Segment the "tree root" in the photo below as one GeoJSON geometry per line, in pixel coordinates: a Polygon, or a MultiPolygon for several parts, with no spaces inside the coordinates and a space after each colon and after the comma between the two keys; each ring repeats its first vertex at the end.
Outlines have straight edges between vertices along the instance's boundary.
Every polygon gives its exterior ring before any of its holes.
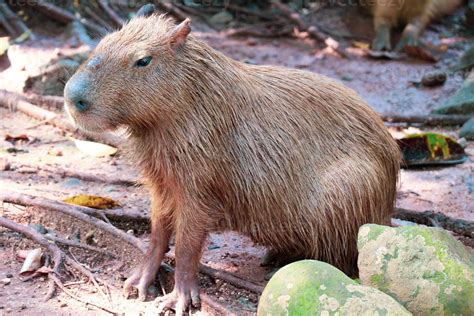
{"type": "Polygon", "coordinates": [[[0,106],[13,110],[17,110],[38,120],[43,121],[64,131],[81,135],[85,137],[90,137],[98,141],[118,147],[124,140],[110,133],[106,133],[101,135],[96,134],[92,135],[81,131],[70,122],[57,114],[39,107],[26,101],[24,97],[18,94],[0,89],[0,106]]]}
{"type": "Polygon", "coordinates": [[[426,126],[457,126],[462,125],[469,120],[473,116],[465,115],[444,115],[440,114],[424,115],[399,115],[381,114],[382,119],[386,122],[395,123],[415,123],[420,124],[426,126]]]}
{"type": "Polygon", "coordinates": [[[109,5],[108,1],[106,0],[98,0],[98,2],[100,6],[110,18],[114,23],[116,26],[121,27],[125,22],[125,20],[120,17],[109,5]]]}
{"type": "Polygon", "coordinates": [[[40,12],[49,17],[61,23],[66,24],[70,23],[77,20],[86,26],[90,30],[98,35],[102,35],[106,32],[103,28],[96,24],[83,18],[81,19],[77,18],[74,14],[51,3],[44,0],[37,0],[35,1],[27,2],[26,4],[36,9],[40,12]]]}
{"type": "MultiPolygon", "coordinates": [[[[116,314],[109,309],[99,305],[85,301],[73,294],[65,288],[59,278],[57,277],[60,273],[64,262],[72,268],[80,272],[87,277],[94,285],[102,296],[109,300],[101,288],[93,274],[68,256],[55,244],[51,243],[42,235],[33,229],[23,225],[18,224],[4,217],[0,217],[0,226],[2,226],[13,231],[20,233],[39,244],[53,254],[54,260],[54,265],[52,271],[48,276],[62,290],[67,294],[84,303],[101,309],[112,314],[116,314]]],[[[50,282],[50,286],[46,297],[51,297],[54,292],[50,282]]]]}
{"type": "Polygon", "coordinates": [[[0,0],[0,15],[2,15],[4,19],[3,25],[8,25],[5,27],[9,32],[13,29],[16,31],[10,35],[17,36],[25,33],[29,34],[29,39],[35,40],[36,36],[32,32],[24,23],[18,16],[18,15],[9,8],[7,3],[3,0],[0,0]]]}
{"type": "Polygon", "coordinates": [[[13,170],[21,168],[26,168],[35,170],[39,171],[43,171],[61,176],[62,177],[72,177],[86,181],[90,182],[94,182],[110,184],[129,186],[137,186],[140,184],[138,182],[128,178],[114,177],[106,174],[82,172],[70,169],[67,169],[55,166],[51,166],[44,164],[37,164],[17,163],[9,161],[10,165],[10,170],[13,170]]]}
{"type": "Polygon", "coordinates": [[[80,220],[88,224],[96,227],[126,242],[135,248],[139,249],[142,253],[146,253],[146,247],[139,239],[103,221],[89,215],[87,214],[93,214],[98,216],[101,211],[90,208],[77,206],[40,197],[3,190],[0,194],[0,198],[3,202],[27,206],[36,206],[51,211],[53,211],[65,214],[80,220]]]}
{"type": "Polygon", "coordinates": [[[452,231],[458,234],[472,238],[474,238],[474,222],[466,220],[453,218],[442,213],[433,211],[424,211],[420,212],[401,208],[396,208],[393,217],[400,219],[409,221],[424,225],[444,228],[444,229],[452,231]]]}

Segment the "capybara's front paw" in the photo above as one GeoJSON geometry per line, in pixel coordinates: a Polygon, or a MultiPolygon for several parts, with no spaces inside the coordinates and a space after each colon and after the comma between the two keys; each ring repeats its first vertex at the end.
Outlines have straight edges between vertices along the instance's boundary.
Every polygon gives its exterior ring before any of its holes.
{"type": "Polygon", "coordinates": [[[184,289],[177,290],[176,288],[170,293],[166,295],[156,298],[155,302],[158,306],[158,314],[164,313],[167,310],[174,310],[177,316],[181,316],[191,307],[198,309],[200,308],[200,304],[199,289],[197,284],[191,286],[185,286],[184,289]]]}
{"type": "Polygon", "coordinates": [[[146,268],[140,267],[125,281],[123,289],[123,294],[127,299],[135,288],[138,290],[138,298],[141,302],[146,300],[148,288],[152,283],[155,277],[155,273],[149,273],[146,268]]]}

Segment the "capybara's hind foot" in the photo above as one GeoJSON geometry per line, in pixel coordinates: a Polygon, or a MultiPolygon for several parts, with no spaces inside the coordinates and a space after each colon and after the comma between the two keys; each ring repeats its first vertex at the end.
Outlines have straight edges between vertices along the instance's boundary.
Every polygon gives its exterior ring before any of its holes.
{"type": "Polygon", "coordinates": [[[287,254],[283,254],[278,252],[274,250],[268,249],[265,254],[260,264],[262,266],[266,266],[281,267],[292,262],[293,262],[303,258],[302,257],[296,256],[292,256],[287,254]]]}
{"type": "Polygon", "coordinates": [[[131,276],[125,281],[123,289],[123,295],[128,299],[134,291],[134,289],[138,290],[138,299],[141,301],[146,301],[148,289],[154,280],[156,273],[151,273],[145,266],[140,266],[139,269],[135,270],[131,276]]]}
{"type": "Polygon", "coordinates": [[[163,313],[168,310],[174,310],[177,316],[182,316],[190,308],[190,304],[193,308],[200,309],[200,304],[199,289],[196,283],[195,285],[178,290],[176,288],[170,293],[155,299],[155,303],[158,304],[158,310],[157,312],[159,315],[163,313]]]}

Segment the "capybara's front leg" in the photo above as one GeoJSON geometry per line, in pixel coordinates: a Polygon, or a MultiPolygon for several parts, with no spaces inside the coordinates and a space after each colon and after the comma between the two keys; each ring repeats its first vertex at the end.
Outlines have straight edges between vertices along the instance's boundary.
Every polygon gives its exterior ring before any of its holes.
{"type": "Polygon", "coordinates": [[[151,243],[141,263],[129,278],[125,282],[123,290],[124,295],[128,298],[134,287],[138,290],[138,296],[139,300],[144,301],[146,300],[148,288],[153,282],[162,260],[168,249],[169,241],[172,232],[169,217],[165,214],[158,214],[153,206],[152,215],[152,220],[151,243]]]}
{"type": "Polygon", "coordinates": [[[175,285],[173,291],[165,296],[159,297],[155,300],[158,305],[158,314],[168,309],[173,309],[178,316],[183,315],[190,305],[195,308],[199,308],[200,304],[199,289],[197,275],[202,251],[202,247],[208,233],[194,222],[187,223],[181,222],[177,224],[176,233],[176,242],[175,257],[176,261],[175,280],[175,285]]]}

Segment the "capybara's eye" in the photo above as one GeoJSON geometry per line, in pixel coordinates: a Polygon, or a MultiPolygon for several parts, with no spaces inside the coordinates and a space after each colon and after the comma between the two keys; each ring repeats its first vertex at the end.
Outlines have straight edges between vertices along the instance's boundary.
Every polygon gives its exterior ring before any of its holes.
{"type": "Polygon", "coordinates": [[[142,58],[137,61],[136,60],[135,66],[138,67],[145,67],[149,65],[152,59],[151,55],[146,57],[142,58]]]}

